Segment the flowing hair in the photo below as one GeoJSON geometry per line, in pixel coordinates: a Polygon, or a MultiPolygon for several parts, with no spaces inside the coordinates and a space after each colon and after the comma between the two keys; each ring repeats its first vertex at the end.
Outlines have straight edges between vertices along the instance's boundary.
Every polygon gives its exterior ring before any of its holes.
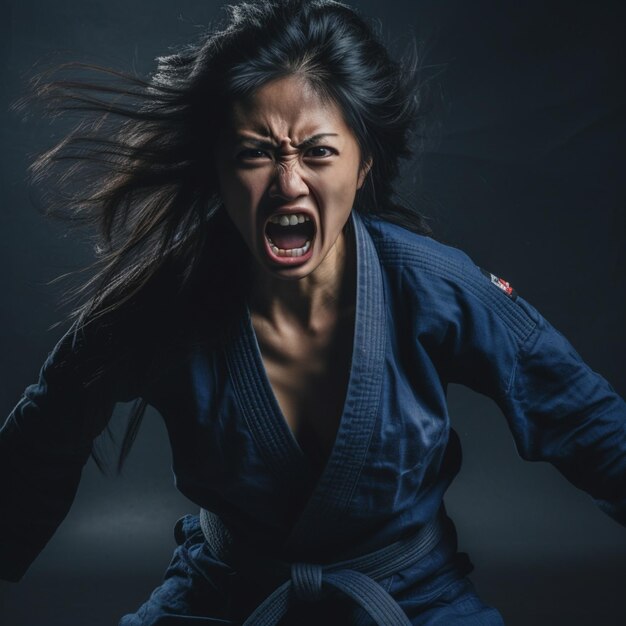
{"type": "MultiPolygon", "coordinates": [[[[216,277],[217,252],[237,245],[237,234],[224,219],[212,149],[233,102],[248,95],[272,80],[289,76],[303,77],[321,97],[337,103],[360,146],[362,165],[371,158],[373,164],[355,200],[355,210],[397,223],[422,235],[432,235],[428,222],[415,208],[397,202],[394,187],[401,160],[413,156],[424,130],[424,89],[420,84],[420,65],[415,45],[396,63],[372,27],[354,8],[332,0],[258,0],[227,7],[227,19],[196,42],[157,60],[157,70],[148,78],[72,62],[34,80],[34,95],[53,114],[79,114],[81,121],[63,140],[37,158],[31,168],[35,182],[53,186],[58,192],[47,212],[91,231],[96,256],[89,278],[67,295],[78,303],[69,315],[79,330],[103,317],[120,314],[149,294],[169,289],[163,297],[171,302],[193,291],[194,279],[216,277]]],[[[118,470],[123,465],[147,405],[141,398],[132,412],[119,457],[118,470]]]]}

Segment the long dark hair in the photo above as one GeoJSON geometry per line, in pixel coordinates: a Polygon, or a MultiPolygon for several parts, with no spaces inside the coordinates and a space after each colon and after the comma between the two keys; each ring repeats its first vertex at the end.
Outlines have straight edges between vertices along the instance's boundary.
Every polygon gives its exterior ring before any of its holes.
{"type": "MultiPolygon", "coordinates": [[[[37,181],[55,179],[61,202],[50,206],[50,213],[93,228],[96,257],[91,277],[70,294],[80,302],[70,315],[80,329],[102,316],[109,315],[142,298],[165,274],[179,295],[189,288],[200,267],[212,269],[207,260],[223,213],[211,148],[231,104],[272,80],[291,75],[303,76],[321,96],[337,103],[360,146],[362,161],[373,160],[366,182],[357,195],[355,209],[363,213],[377,215],[424,235],[432,234],[428,224],[416,209],[396,202],[394,188],[401,159],[410,157],[421,133],[423,116],[418,59],[414,48],[398,62],[393,61],[373,28],[353,8],[332,0],[260,0],[229,6],[226,22],[178,52],[159,58],[156,72],[147,79],[99,67],[70,64],[35,81],[35,94],[54,112],[79,112],[83,119],[75,131],[36,160],[31,169],[37,181]],[[75,76],[87,70],[87,78],[75,76]]],[[[128,452],[146,406],[141,400],[133,413],[121,451],[119,468],[128,452]]]]}

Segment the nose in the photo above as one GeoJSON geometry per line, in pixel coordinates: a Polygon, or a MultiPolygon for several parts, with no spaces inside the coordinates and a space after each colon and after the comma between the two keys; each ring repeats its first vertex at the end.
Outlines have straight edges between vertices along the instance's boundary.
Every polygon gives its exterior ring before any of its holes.
{"type": "Polygon", "coordinates": [[[276,168],[276,171],[271,183],[269,190],[269,196],[272,198],[281,198],[287,200],[295,199],[304,195],[308,195],[309,190],[307,185],[297,168],[296,164],[285,164],[279,163],[276,168]]]}

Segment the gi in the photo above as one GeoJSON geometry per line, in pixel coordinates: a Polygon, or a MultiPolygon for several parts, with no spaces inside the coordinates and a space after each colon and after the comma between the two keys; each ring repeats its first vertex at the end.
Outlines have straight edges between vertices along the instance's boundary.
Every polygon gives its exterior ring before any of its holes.
{"type": "MultiPolygon", "coordinates": [[[[217,519],[230,539],[207,544],[196,515],[180,519],[175,531],[179,545],[164,581],[138,613],[124,617],[119,625],[242,623],[283,583],[282,607],[272,619],[267,611],[253,623],[276,623],[288,608],[287,624],[320,623],[327,608],[334,623],[433,624],[501,624],[501,616],[478,600],[466,576],[472,567],[465,555],[457,553],[454,533],[442,509],[442,497],[460,467],[460,447],[446,411],[446,385],[460,382],[494,399],[506,417],[522,458],[550,461],[576,486],[587,491],[607,513],[626,525],[626,405],[606,381],[584,364],[572,347],[531,305],[485,274],[461,252],[387,222],[352,212],[349,224],[357,254],[356,316],[350,377],[343,411],[333,449],[321,473],[316,472],[288,427],[269,384],[244,296],[228,331],[217,344],[204,336],[203,310],[189,318],[185,338],[161,338],[160,356],[127,365],[119,356],[119,339],[104,331],[82,342],[65,335],[44,363],[38,384],[28,387],[0,433],[0,485],[3,513],[0,523],[0,574],[18,580],[60,523],[69,508],[95,436],[109,417],[115,402],[140,395],[163,415],[171,443],[177,489],[217,519]],[[316,564],[327,564],[368,554],[414,537],[438,519],[440,532],[429,552],[358,593],[343,593],[316,564]],[[220,550],[232,539],[252,555],[242,569],[222,560],[220,550]],[[292,564],[291,583],[263,562],[292,564]],[[318,590],[308,598],[301,584],[308,575],[318,590]],[[84,416],[99,412],[99,428],[84,416]],[[150,372],[140,377],[130,372],[150,372]]],[[[342,580],[345,588],[361,577],[348,572],[342,580]]]]}

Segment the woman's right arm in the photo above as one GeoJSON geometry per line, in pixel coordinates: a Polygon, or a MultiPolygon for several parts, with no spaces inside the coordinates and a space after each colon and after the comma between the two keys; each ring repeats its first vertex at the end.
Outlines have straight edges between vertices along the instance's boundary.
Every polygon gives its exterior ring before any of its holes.
{"type": "Polygon", "coordinates": [[[116,402],[133,398],[128,369],[118,341],[112,341],[109,332],[99,330],[74,334],[72,328],[61,338],[42,366],[36,383],[28,386],[0,431],[0,579],[18,581],[49,540],[68,512],[76,493],[82,470],[91,453],[93,440],[106,426],[116,402]]]}

